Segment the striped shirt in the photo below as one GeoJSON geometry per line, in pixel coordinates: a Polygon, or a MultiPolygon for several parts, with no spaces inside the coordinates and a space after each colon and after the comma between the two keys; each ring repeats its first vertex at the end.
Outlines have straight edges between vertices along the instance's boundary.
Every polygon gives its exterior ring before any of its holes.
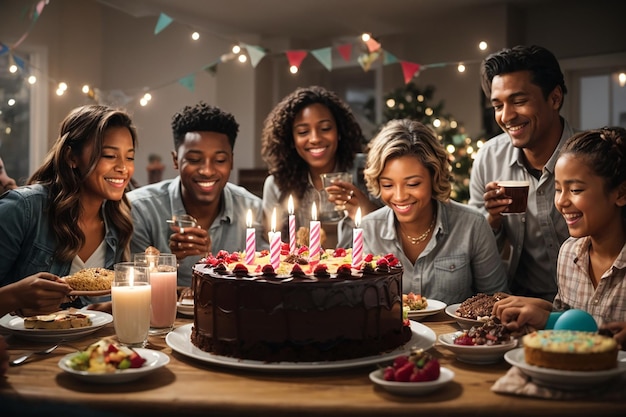
{"type": "Polygon", "coordinates": [[[613,321],[626,322],[626,244],[610,268],[601,277],[598,286],[594,289],[589,273],[590,263],[589,253],[591,242],[589,237],[581,238],[568,238],[560,248],[557,267],[558,291],[554,301],[554,307],[558,310],[564,310],[573,308],[585,310],[593,316],[599,325],[613,321]]]}

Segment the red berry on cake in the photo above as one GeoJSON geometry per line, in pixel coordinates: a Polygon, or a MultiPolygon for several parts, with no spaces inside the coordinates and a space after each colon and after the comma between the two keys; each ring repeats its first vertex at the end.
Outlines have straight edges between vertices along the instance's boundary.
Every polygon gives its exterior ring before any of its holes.
{"type": "Polygon", "coordinates": [[[364,259],[364,262],[371,262],[373,259],[373,254],[370,253],[366,255],[364,259]]]}
{"type": "Polygon", "coordinates": [[[240,263],[237,263],[233,269],[233,272],[236,274],[247,274],[248,272],[248,270],[246,266],[240,263]]]}
{"type": "Polygon", "coordinates": [[[276,273],[272,265],[268,264],[267,264],[262,267],[262,273],[265,275],[276,275],[276,273]]]}
{"type": "Polygon", "coordinates": [[[344,265],[339,266],[337,270],[337,275],[343,276],[350,275],[351,275],[351,265],[347,264],[342,264],[344,265]]]}
{"type": "Polygon", "coordinates": [[[345,249],[343,248],[336,248],[333,253],[333,257],[342,257],[346,256],[347,253],[345,249]]]}

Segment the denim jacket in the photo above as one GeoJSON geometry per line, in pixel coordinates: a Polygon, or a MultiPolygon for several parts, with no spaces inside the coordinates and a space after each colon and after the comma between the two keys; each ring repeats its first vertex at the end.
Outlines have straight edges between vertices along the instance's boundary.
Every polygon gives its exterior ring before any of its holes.
{"type": "MultiPolygon", "coordinates": [[[[12,190],[0,196],[0,286],[4,286],[39,272],[49,272],[61,277],[69,274],[72,261],[62,261],[54,257],[57,241],[52,231],[47,213],[47,207],[51,204],[47,188],[37,184],[12,190]]],[[[118,244],[118,231],[105,216],[105,235],[106,249],[105,268],[112,269],[114,264],[120,261],[123,253],[117,250],[118,244]]]]}

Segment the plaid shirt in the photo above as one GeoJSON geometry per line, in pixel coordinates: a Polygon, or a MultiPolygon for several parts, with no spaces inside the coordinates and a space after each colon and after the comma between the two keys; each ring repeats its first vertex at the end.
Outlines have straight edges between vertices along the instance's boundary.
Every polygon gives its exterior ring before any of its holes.
{"type": "Polygon", "coordinates": [[[626,244],[622,249],[619,255],[610,268],[602,276],[596,289],[594,289],[589,273],[590,262],[589,251],[591,242],[589,237],[570,238],[565,241],[560,249],[557,266],[558,292],[553,304],[556,310],[564,310],[573,308],[587,311],[594,317],[599,325],[612,321],[626,322],[626,244]]]}

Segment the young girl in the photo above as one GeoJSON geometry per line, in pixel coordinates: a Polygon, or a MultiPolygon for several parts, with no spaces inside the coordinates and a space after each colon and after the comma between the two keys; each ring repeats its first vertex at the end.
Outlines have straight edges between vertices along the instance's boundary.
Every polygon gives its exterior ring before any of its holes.
{"type": "Polygon", "coordinates": [[[459,303],[479,292],[491,294],[507,290],[507,285],[504,266],[499,254],[494,236],[484,216],[477,210],[449,199],[451,189],[448,156],[441,143],[430,129],[419,122],[406,119],[389,121],[371,142],[364,174],[368,188],[373,195],[381,198],[386,205],[363,218],[364,251],[376,254],[394,253],[400,260],[404,268],[403,283],[403,293],[413,292],[448,304],[459,303]]]}
{"type": "Polygon", "coordinates": [[[622,347],[626,346],[626,130],[620,127],[612,127],[578,133],[569,139],[562,149],[555,167],[555,205],[566,221],[571,236],[560,248],[557,273],[558,291],[553,304],[517,297],[500,301],[494,306],[494,313],[512,328],[527,324],[535,328],[550,328],[558,316],[552,310],[582,309],[591,314],[601,329],[609,330],[622,347]]]}

